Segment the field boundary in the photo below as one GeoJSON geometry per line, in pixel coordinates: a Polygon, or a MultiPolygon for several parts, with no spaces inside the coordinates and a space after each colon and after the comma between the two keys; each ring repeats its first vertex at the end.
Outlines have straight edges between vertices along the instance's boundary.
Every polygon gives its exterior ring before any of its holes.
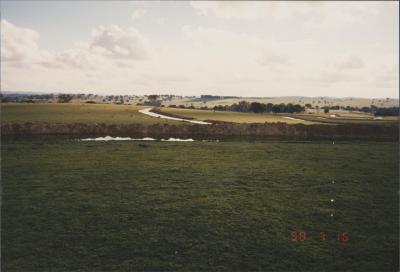
{"type": "Polygon", "coordinates": [[[269,139],[270,138],[301,139],[307,140],[312,139],[347,140],[347,139],[370,140],[399,141],[399,130],[398,125],[378,125],[380,126],[354,124],[332,125],[330,126],[317,124],[313,125],[274,123],[266,123],[262,124],[258,123],[247,124],[217,123],[207,126],[194,124],[182,125],[158,124],[105,124],[69,123],[71,124],[59,123],[3,123],[1,126],[1,134],[5,136],[10,135],[68,135],[91,136],[104,136],[108,135],[124,137],[128,136],[133,137],[189,137],[193,138],[228,137],[243,137],[252,136],[269,139]]]}

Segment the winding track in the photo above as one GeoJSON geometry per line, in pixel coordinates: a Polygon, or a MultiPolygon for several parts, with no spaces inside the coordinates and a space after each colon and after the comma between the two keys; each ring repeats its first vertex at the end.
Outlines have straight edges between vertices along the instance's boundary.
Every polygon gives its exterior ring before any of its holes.
{"type": "Polygon", "coordinates": [[[171,120],[180,121],[190,122],[191,123],[205,125],[210,125],[213,123],[208,122],[192,120],[185,119],[173,117],[168,116],[152,112],[151,111],[152,108],[147,108],[145,109],[139,110],[140,113],[148,115],[152,117],[167,119],[171,120]]]}

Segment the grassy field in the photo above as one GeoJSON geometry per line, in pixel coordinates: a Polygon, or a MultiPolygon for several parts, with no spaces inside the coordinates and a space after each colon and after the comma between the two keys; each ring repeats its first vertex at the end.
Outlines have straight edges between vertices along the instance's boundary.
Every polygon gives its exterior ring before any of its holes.
{"type": "Polygon", "coordinates": [[[212,120],[229,122],[242,123],[251,123],[280,122],[292,124],[302,123],[303,124],[308,124],[319,123],[315,121],[315,122],[303,120],[293,120],[283,117],[289,117],[296,118],[296,115],[289,114],[285,115],[263,114],[250,113],[232,112],[217,111],[207,110],[185,109],[173,108],[162,108],[161,110],[167,113],[175,114],[180,116],[193,118],[197,120],[212,120]]]}
{"type": "Polygon", "coordinates": [[[205,110],[170,108],[160,108],[164,112],[185,117],[189,117],[198,120],[211,120],[240,123],[264,123],[281,122],[291,124],[342,124],[346,123],[365,124],[372,124],[376,125],[383,124],[395,124],[398,122],[398,118],[394,117],[385,117],[380,120],[374,120],[372,115],[361,113],[352,113],[345,111],[332,111],[327,114],[322,113],[308,114],[260,114],[252,113],[230,112],[205,110]],[[331,117],[331,115],[336,115],[335,117],[331,117]],[[294,118],[294,120],[289,118],[294,118]]]}
{"type": "MultiPolygon", "coordinates": [[[[186,122],[180,122],[157,118],[150,117],[137,111],[149,106],[116,105],[112,104],[43,104],[3,103],[1,106],[1,122],[18,123],[30,122],[35,123],[43,122],[52,123],[90,123],[123,124],[190,124],[186,122]]],[[[315,114],[263,114],[232,112],[227,112],[207,110],[168,108],[159,108],[167,113],[193,118],[197,120],[211,120],[240,123],[264,123],[281,122],[291,124],[334,124],[351,123],[374,124],[387,124],[396,122],[396,117],[386,117],[382,120],[373,120],[371,115],[358,113],[351,113],[343,111],[333,111],[328,114],[319,113],[315,114]],[[330,114],[337,114],[337,118],[331,118],[330,114]]]]}
{"type": "Polygon", "coordinates": [[[29,122],[69,123],[85,123],[128,124],[132,123],[153,124],[157,123],[168,124],[166,123],[180,124],[180,122],[170,121],[163,119],[150,117],[140,113],[137,111],[147,107],[124,105],[102,104],[41,104],[3,103],[1,106],[1,116],[2,122],[10,122],[14,123],[29,122]]]}
{"type": "Polygon", "coordinates": [[[353,124],[376,125],[397,125],[399,121],[399,118],[395,116],[383,117],[380,119],[373,119],[372,115],[354,114],[344,114],[336,115],[335,117],[331,117],[331,115],[335,115],[335,110],[327,114],[298,114],[296,117],[311,122],[317,122],[321,124],[353,124]]]}
{"type": "MultiPolygon", "coordinates": [[[[151,124],[160,123],[183,124],[182,122],[171,121],[164,119],[150,117],[138,112],[138,110],[149,107],[143,106],[115,105],[109,104],[26,104],[8,103],[1,105],[3,122],[11,122],[15,123],[28,122],[72,123],[113,123],[118,124],[141,123],[151,124]]],[[[191,117],[198,120],[212,120],[243,123],[257,123],[272,122],[299,123],[310,124],[314,122],[299,120],[291,120],[279,116],[263,114],[228,112],[218,112],[201,110],[162,108],[166,112],[181,115],[184,117],[191,117]]]]}
{"type": "Polygon", "coordinates": [[[164,271],[169,270],[190,271],[251,271],[398,271],[398,177],[398,143],[373,143],[281,142],[204,142],[182,143],[154,142],[83,142],[65,139],[2,139],[2,181],[1,260],[2,271],[164,271]],[[306,231],[306,241],[291,241],[291,231],[306,231]],[[348,242],[337,242],[337,234],[345,232],[348,242]],[[320,240],[321,231],[326,234],[326,240],[320,240]]]}

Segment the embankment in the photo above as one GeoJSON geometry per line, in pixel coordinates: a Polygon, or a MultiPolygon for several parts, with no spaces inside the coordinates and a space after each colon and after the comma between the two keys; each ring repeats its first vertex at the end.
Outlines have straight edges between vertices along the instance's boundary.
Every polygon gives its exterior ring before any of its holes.
{"type": "Polygon", "coordinates": [[[184,125],[156,124],[152,125],[140,124],[86,124],[80,123],[68,124],[46,123],[3,123],[1,126],[1,134],[5,136],[12,135],[28,136],[33,135],[60,135],[83,136],[103,136],[107,135],[125,137],[185,137],[196,138],[241,137],[277,138],[294,139],[328,139],[345,140],[350,139],[367,140],[398,141],[399,137],[398,125],[367,125],[355,124],[333,125],[311,125],[295,124],[291,125],[282,123],[248,124],[216,123],[208,126],[192,124],[184,125]]]}

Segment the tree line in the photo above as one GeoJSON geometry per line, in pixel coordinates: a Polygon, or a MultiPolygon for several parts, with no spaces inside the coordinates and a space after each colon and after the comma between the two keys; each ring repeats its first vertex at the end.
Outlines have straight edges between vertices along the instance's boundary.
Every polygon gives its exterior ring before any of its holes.
{"type": "Polygon", "coordinates": [[[265,113],[297,113],[304,112],[306,108],[298,104],[294,104],[290,103],[286,104],[282,103],[278,104],[267,103],[267,104],[256,102],[252,102],[250,103],[246,101],[240,101],[239,103],[235,103],[229,106],[227,105],[224,106],[220,105],[214,107],[213,109],[217,111],[231,111],[242,112],[265,113]]]}
{"type": "MultiPolygon", "coordinates": [[[[240,101],[239,103],[235,103],[231,105],[224,105],[226,106],[218,105],[211,108],[205,106],[198,108],[204,110],[227,111],[243,112],[264,113],[299,113],[305,111],[305,107],[298,104],[294,104],[290,103],[286,104],[283,103],[279,104],[274,104],[270,103],[266,104],[257,102],[240,101]]],[[[169,107],[174,108],[186,108],[193,109],[196,107],[192,106],[186,107],[183,105],[175,106],[177,105],[169,105],[169,107]]]]}

